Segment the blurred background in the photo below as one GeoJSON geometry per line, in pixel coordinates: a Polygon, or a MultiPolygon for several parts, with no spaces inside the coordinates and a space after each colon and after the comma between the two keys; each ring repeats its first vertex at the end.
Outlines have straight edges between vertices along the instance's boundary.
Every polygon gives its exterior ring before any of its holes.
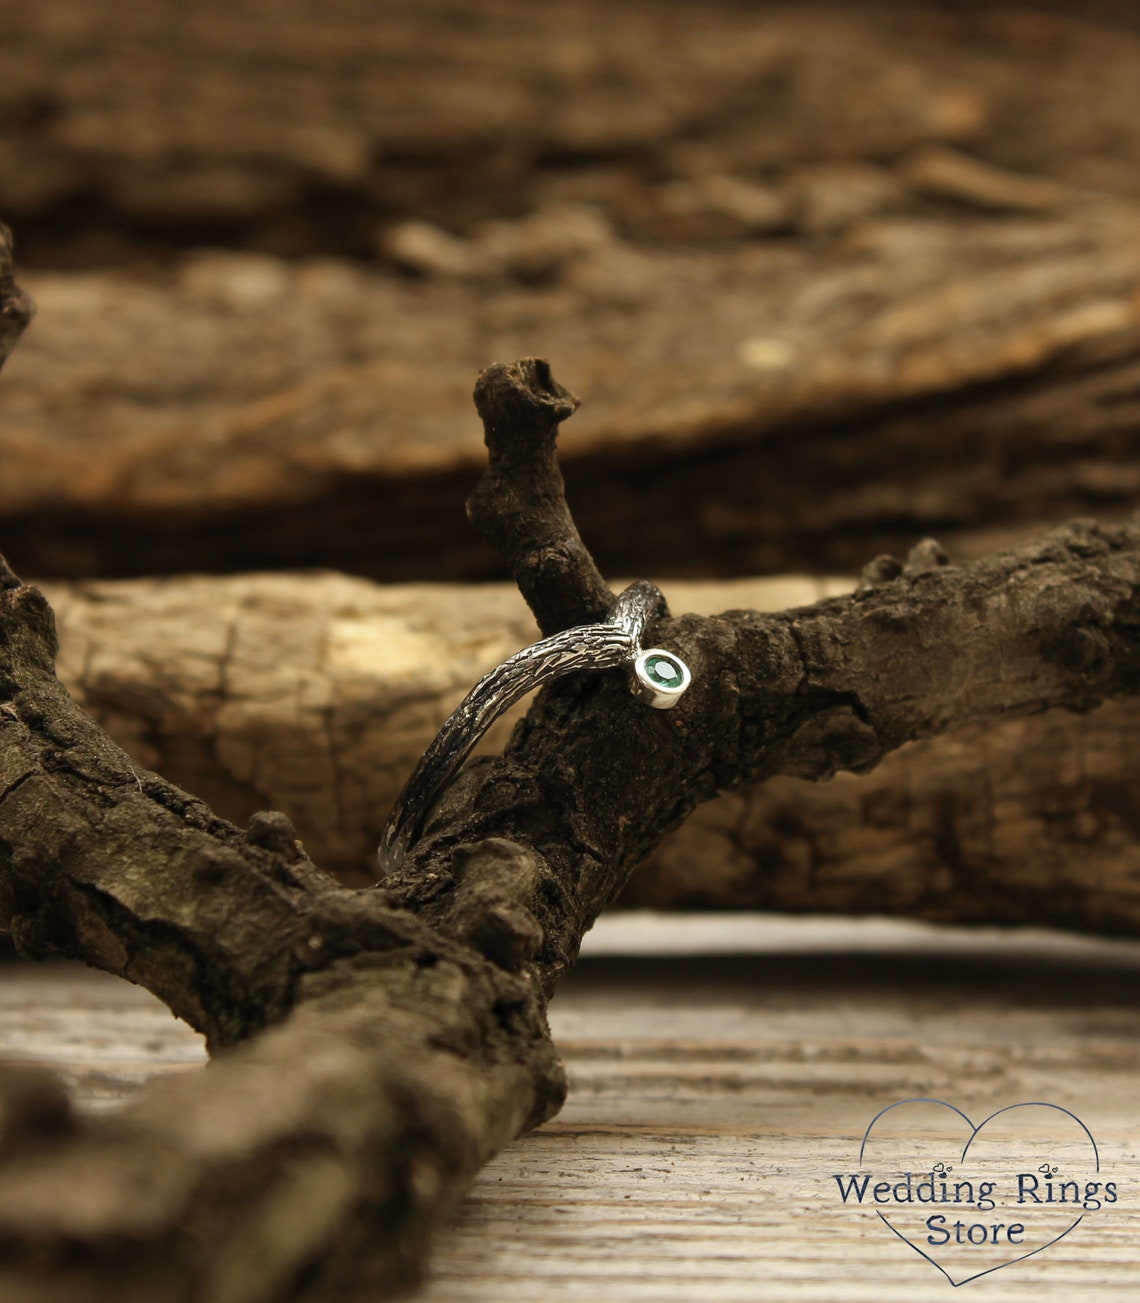
{"type": "Polygon", "coordinates": [[[0,530],[15,568],[45,579],[324,565],[386,580],[499,578],[498,560],[475,540],[461,510],[483,453],[469,395],[476,372],[491,361],[541,353],[585,403],[561,438],[573,508],[607,573],[706,576],[849,571],[934,532],[956,558],[974,555],[1077,512],[1114,517],[1132,508],[1140,481],[1140,12],[1134,4],[769,4],[708,0],[547,0],[195,0],[40,0],[0,8],[0,207],[40,312],[0,384],[0,530]]]}
{"type": "MultiPolygon", "coordinates": [[[[559,436],[571,507],[605,574],[663,580],[675,611],[797,606],[852,587],[865,563],[934,535],[953,561],[979,556],[1079,514],[1120,520],[1140,494],[1140,11],[1135,4],[776,4],[667,0],[366,0],[39,0],[0,6],[0,215],[15,229],[20,275],[40,309],[0,381],[0,544],[17,572],[46,585],[62,630],[60,672],[71,689],[131,753],[241,822],[260,807],[285,809],[320,863],[367,876],[383,817],[416,757],[473,680],[535,634],[515,593],[378,590],[369,580],[454,583],[507,578],[463,513],[485,457],[470,391],[488,363],[541,354],[584,403],[559,436]]],[[[1075,912],[1092,862],[1116,884],[1139,872],[1134,718],[1117,702],[1093,716],[1012,720],[911,749],[870,776],[813,785],[788,777],[706,807],[630,887],[641,904],[880,911],[1122,927],[1115,896],[1075,912]],[[980,894],[958,890],[971,872],[989,884],[980,894]]]]}

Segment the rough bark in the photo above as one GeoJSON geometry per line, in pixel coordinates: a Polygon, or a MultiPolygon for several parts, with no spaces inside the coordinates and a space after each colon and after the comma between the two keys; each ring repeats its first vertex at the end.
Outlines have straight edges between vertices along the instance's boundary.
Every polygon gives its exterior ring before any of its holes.
{"type": "MultiPolygon", "coordinates": [[[[71,693],[133,758],[209,801],[216,812],[240,824],[263,807],[285,810],[313,858],[351,884],[371,881],[380,828],[401,784],[445,717],[481,675],[539,634],[516,591],[503,586],[380,586],[329,573],[100,582],[46,586],[61,635],[57,671],[71,693]]],[[[1138,921],[1136,817],[1140,795],[1135,739],[1140,732],[1137,703],[1119,699],[1088,713],[1051,712],[972,725],[899,749],[870,774],[816,783],[782,776],[703,805],[636,870],[619,903],[651,907],[897,913],[957,922],[1051,923],[1093,931],[1133,931],[1138,921]]],[[[727,609],[778,611],[851,590],[852,582],[785,579],[666,584],[674,612],[708,615],[727,609]]],[[[497,724],[482,750],[500,751],[521,708],[497,724]]]]}
{"type": "MultiPolygon", "coordinates": [[[[329,572],[49,584],[43,587],[55,613],[62,643],[56,669],[70,692],[134,759],[203,797],[222,816],[242,824],[259,808],[286,810],[314,859],[360,885],[372,880],[379,830],[404,780],[448,714],[482,675],[540,634],[518,591],[503,585],[451,586],[423,585],[386,586],[329,572]]],[[[778,610],[849,590],[852,582],[789,578],[669,586],[675,611],[709,614],[731,607],[778,610]]],[[[521,707],[496,724],[481,750],[501,751],[521,707]]]]}
{"type": "MultiPolygon", "coordinates": [[[[939,566],[936,548],[921,549],[904,572],[851,596],[772,616],[746,612],[660,621],[653,639],[678,650],[696,672],[694,687],[669,718],[640,709],[613,675],[578,676],[544,692],[499,760],[474,765],[454,786],[404,868],[376,891],[346,892],[311,866],[282,816],[258,815],[244,834],[165,781],[135,767],[70,699],[51,673],[55,632],[43,597],[9,575],[3,597],[3,797],[0,801],[0,876],[4,917],[25,953],[69,952],[150,986],[226,1052],[203,1081],[162,1082],[113,1119],[77,1120],[57,1098],[19,1082],[7,1087],[13,1117],[42,1119],[0,1163],[0,1212],[9,1290],[57,1287],[57,1297],[269,1299],[337,1288],[367,1244],[381,1290],[392,1288],[419,1263],[426,1233],[461,1194],[477,1165],[508,1138],[556,1109],[564,1085],[544,1027],[543,1004],[576,954],[584,931],[663,832],[714,792],[783,772],[814,778],[873,767],[890,749],[964,721],[1054,705],[1086,710],[1103,697],[1135,691],[1140,670],[1136,631],[1140,528],[1073,524],[1023,549],[966,567],[939,566]]],[[[514,564],[525,573],[542,553],[519,533],[514,564]]],[[[537,501],[535,539],[550,535],[537,501]]]]}
{"type": "Polygon", "coordinates": [[[554,451],[559,425],[578,408],[579,399],[554,381],[546,361],[529,359],[514,366],[494,365],[481,374],[475,390],[475,403],[484,424],[489,463],[467,505],[467,515],[486,540],[511,559],[514,579],[545,637],[577,624],[604,620],[615,599],[584,545],[566,505],[564,482],[554,451]],[[536,527],[534,503],[541,503],[541,528],[536,527]]]}
{"type": "Polygon", "coordinates": [[[782,776],[704,806],[635,873],[621,899],[630,907],[899,915],[946,923],[1048,926],[1108,935],[1140,936],[1140,788],[1136,737],[1140,714],[1136,701],[1117,699],[1086,715],[1052,712],[964,727],[940,738],[912,743],[889,756],[870,775],[839,775],[824,785],[782,776]]]}
{"type": "MultiPolygon", "coordinates": [[[[1070,24],[982,25],[955,44],[956,73],[931,72],[947,34],[877,37],[840,16],[782,29],[702,6],[700,41],[658,22],[685,9],[570,7],[603,38],[568,47],[546,38],[570,10],[502,3],[432,44],[392,6],[366,34],[345,6],[230,6],[85,8],[55,0],[5,13],[0,108],[12,210],[36,230],[43,259],[112,260],[141,236],[159,247],[217,236],[277,255],[379,252],[380,269],[359,276],[332,262],[202,256],[160,272],[40,279],[54,321],[5,387],[3,507],[16,558],[44,574],[322,561],[365,570],[399,538],[421,575],[429,552],[464,575],[488,572],[431,519],[464,496],[476,453],[460,426],[471,359],[527,351],[538,336],[600,412],[579,448],[593,510],[645,550],[600,552],[606,570],[759,569],[802,555],[842,564],[929,527],[1015,530],[1074,507],[1123,511],[1134,492],[1140,255],[1135,232],[1135,39],[1070,24]],[[413,47],[448,78],[400,77],[413,47]],[[1018,59],[992,56],[993,37],[1014,38],[1018,59]],[[791,469],[755,491],[776,453],[791,469]],[[511,83],[522,38],[532,77],[511,83]],[[407,228],[448,213],[452,232],[407,228]],[[828,554],[820,541],[842,532],[847,552],[828,554]]],[[[115,1117],[77,1117],[55,1082],[0,1074],[0,1292],[15,1299],[264,1301],[341,1293],[370,1272],[384,1294],[420,1271],[428,1239],[490,1153],[558,1108],[565,1082],[546,1029],[545,1004],[594,918],[668,829],[720,789],[866,770],[915,739],[1057,706],[1080,711],[1136,692],[1140,525],[1082,522],[970,565],[945,566],[931,547],[852,595],[789,611],[661,621],[653,637],[685,655],[698,681],[669,719],[639,710],[615,675],[582,676],[542,695],[499,759],[477,762],[460,777],[404,869],[377,890],[348,891],[314,866],[283,815],[258,813],[243,830],[121,752],[55,679],[53,618],[39,592],[0,570],[0,917],[26,955],[71,954],[146,985],[207,1036],[216,1058],[207,1074],[158,1083],[115,1117]]],[[[548,628],[588,616],[603,598],[592,566],[542,567],[568,536],[558,493],[526,501],[510,527],[494,517],[505,483],[479,509],[548,628]]],[[[27,319],[0,240],[0,357],[27,319]]],[[[1082,902],[1089,925],[1131,930],[1136,911],[1092,894],[1082,902]]],[[[942,880],[907,886],[922,907],[946,908],[942,880]]],[[[1071,902],[1045,888],[1023,898],[1050,918],[1071,902]]],[[[550,437],[536,451],[557,485],[550,437]]]]}
{"type": "Polygon", "coordinates": [[[89,240],[81,272],[37,277],[44,316],[0,393],[0,502],[11,563],[37,577],[324,565],[391,579],[477,578],[502,573],[493,550],[471,545],[460,510],[483,456],[468,411],[469,370],[494,358],[544,350],[591,402],[568,440],[566,472],[579,523],[604,572],[714,575],[850,569],[932,532],[960,557],[985,554],[1073,513],[1122,518],[1140,486],[1134,434],[1140,420],[1138,36],[1057,17],[644,3],[618,17],[590,3],[392,6],[278,5],[120,6],[113,24],[94,0],[48,0],[9,12],[0,52],[0,137],[10,162],[5,203],[37,241],[89,240]],[[337,260],[357,210],[368,231],[357,262],[337,260]],[[163,221],[171,257],[158,266],[137,259],[163,221]],[[304,197],[335,174],[336,202],[314,210],[304,197]],[[201,214],[228,202],[238,225],[201,226],[201,214]],[[183,254],[193,241],[246,246],[245,252],[183,254]],[[116,247],[135,251],[131,267],[110,273],[116,247]]]}

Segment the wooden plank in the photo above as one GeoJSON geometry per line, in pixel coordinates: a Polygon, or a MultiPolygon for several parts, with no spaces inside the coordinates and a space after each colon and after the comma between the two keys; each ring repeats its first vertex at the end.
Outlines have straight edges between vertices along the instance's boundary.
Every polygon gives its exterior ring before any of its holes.
{"type": "MultiPolygon", "coordinates": [[[[1140,1060],[1140,1009],[1134,999],[1140,946],[1044,934],[960,933],[902,924],[747,918],[713,923],[633,915],[601,922],[587,958],[561,989],[551,1009],[552,1026],[570,1072],[571,1097],[559,1118],[514,1145],[484,1169],[453,1230],[442,1238],[422,1303],[599,1299],[691,1301],[939,1299],[948,1296],[949,1283],[866,1212],[841,1205],[832,1174],[856,1170],[860,1139],[874,1114],[888,1103],[925,1094],[951,1101],[977,1120],[1007,1104],[1040,1098],[1071,1108],[1099,1141],[1104,1177],[1120,1182],[1121,1197],[1047,1252],[971,1284],[971,1296],[987,1302],[1134,1298],[1140,1242],[1140,1159],[1135,1138],[1140,1060]]],[[[88,1107],[105,1107],[156,1073],[183,1069],[203,1059],[200,1042],[148,994],[84,969],[11,965],[0,972],[0,1056],[54,1065],[68,1075],[88,1107]]]]}

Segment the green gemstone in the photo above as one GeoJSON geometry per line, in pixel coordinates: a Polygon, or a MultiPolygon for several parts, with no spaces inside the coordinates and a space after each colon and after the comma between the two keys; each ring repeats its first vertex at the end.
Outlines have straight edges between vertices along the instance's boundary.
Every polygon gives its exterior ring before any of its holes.
{"type": "Polygon", "coordinates": [[[679,665],[671,659],[661,656],[656,656],[648,659],[645,665],[646,674],[652,681],[665,688],[677,688],[683,680],[683,674],[679,665]]]}

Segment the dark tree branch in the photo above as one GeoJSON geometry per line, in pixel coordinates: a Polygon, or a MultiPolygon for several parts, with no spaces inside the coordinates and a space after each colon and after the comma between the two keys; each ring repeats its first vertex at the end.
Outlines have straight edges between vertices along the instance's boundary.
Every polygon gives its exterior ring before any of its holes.
{"type": "MultiPolygon", "coordinates": [[[[344,576],[262,574],[219,579],[193,578],[49,586],[64,648],[57,669],[66,686],[129,753],[240,822],[254,809],[285,804],[311,857],[362,886],[372,881],[380,822],[439,721],[482,674],[536,635],[528,610],[505,586],[385,588],[344,576]],[[415,657],[328,657],[323,651],[343,638],[347,610],[355,647],[381,636],[418,649],[415,657]],[[399,727],[412,709],[419,728],[399,727]],[[313,758],[298,773],[297,756],[313,758]]],[[[899,749],[871,773],[818,784],[783,776],[724,795],[700,808],[635,870],[620,902],[660,908],[765,909],[853,914],[912,913],[949,922],[1051,923],[1093,932],[1140,931],[1140,903],[1132,887],[1140,868],[1134,813],[1140,806],[1135,739],[1140,733],[1140,698],[1117,698],[1090,712],[1052,711],[985,719],[899,749]]],[[[829,585],[805,578],[785,577],[737,584],[667,583],[674,610],[709,615],[730,608],[785,609],[818,601],[829,585]]],[[[903,571],[902,560],[876,566],[886,579],[903,571]]],[[[500,750],[511,730],[505,725],[496,732],[500,750]]],[[[832,596],[851,590],[847,581],[831,586],[832,596]]]]}
{"type": "MultiPolygon", "coordinates": [[[[864,773],[901,745],[973,721],[1054,707],[1088,710],[1106,698],[1134,694],[1140,685],[1140,524],[1107,527],[1076,520],[1021,548],[965,566],[942,565],[936,547],[921,545],[895,579],[865,584],[860,593],[772,616],[740,611],[709,619],[691,616],[659,623],[654,638],[684,657],[695,678],[682,703],[669,713],[638,711],[617,676],[586,677],[542,694],[500,760],[485,763],[444,802],[419,855],[438,872],[459,837],[507,837],[534,850],[543,869],[538,900],[545,942],[539,961],[548,992],[575,958],[582,933],[622,887],[634,866],[698,804],[718,793],[781,774],[820,781],[842,770],[864,773]]],[[[394,878],[388,888],[409,909],[431,908],[420,874],[413,869],[394,878]]]]}
{"type": "MultiPolygon", "coordinates": [[[[576,955],[584,932],[659,838],[713,793],[783,773],[818,779],[844,768],[863,772],[905,741],[1013,710],[1083,709],[1140,683],[1140,527],[1076,522],[1016,551],[957,568],[926,545],[896,577],[880,566],[857,595],[767,617],[747,611],[661,621],[653,635],[692,666],[695,684],[673,712],[647,711],[632,699],[619,673],[578,674],[545,690],[500,759],[474,765],[455,782],[423,839],[382,891],[345,891],[310,864],[281,815],[258,815],[245,833],[128,759],[72,701],[53,676],[54,624],[43,597],[11,576],[0,596],[0,914],[25,954],[70,954],[149,986],[225,1051],[207,1074],[158,1082],[114,1118],[74,1120],[48,1091],[38,1114],[19,1082],[7,1092],[44,1120],[25,1149],[0,1150],[0,1285],[50,1280],[67,1299],[269,1300],[339,1287],[369,1254],[381,1287],[395,1288],[422,1263],[427,1237],[498,1147],[558,1109],[565,1085],[545,1024],[545,1000],[576,955]]],[[[473,512],[502,544],[546,630],[601,614],[611,599],[568,519],[553,461],[553,432],[573,403],[537,363],[486,372],[479,394],[496,468],[473,512]]]]}
{"type": "Polygon", "coordinates": [[[311,866],[282,815],[257,815],[245,833],[212,815],[202,803],[134,765],[70,699],[51,673],[54,636],[50,612],[36,590],[22,585],[0,593],[0,918],[26,956],[71,955],[150,987],[207,1037],[213,1050],[248,1042],[218,1059],[209,1074],[157,1083],[112,1120],[78,1121],[0,1161],[0,1293],[53,1262],[61,1298],[259,1299],[292,1297],[302,1275],[332,1284],[354,1269],[363,1245],[389,1288],[409,1279],[423,1261],[426,1235],[456,1203],[481,1163],[511,1138],[556,1111],[565,1089],[535,984],[517,962],[496,963],[471,942],[495,953],[494,921],[474,930],[483,864],[494,896],[494,846],[454,858],[463,880],[453,910],[439,909],[432,926],[390,906],[380,892],[348,892],[311,866]],[[282,1218],[268,1248],[258,1227],[270,1215],[282,1218]]]}
{"type": "Polygon", "coordinates": [[[489,464],[467,505],[469,519],[510,564],[513,577],[545,636],[576,625],[603,620],[615,600],[581,539],[565,501],[563,478],[556,454],[557,427],[577,409],[580,400],[554,380],[546,360],[527,358],[513,364],[495,364],[480,374],[475,391],[475,404],[484,425],[489,464]]]}

